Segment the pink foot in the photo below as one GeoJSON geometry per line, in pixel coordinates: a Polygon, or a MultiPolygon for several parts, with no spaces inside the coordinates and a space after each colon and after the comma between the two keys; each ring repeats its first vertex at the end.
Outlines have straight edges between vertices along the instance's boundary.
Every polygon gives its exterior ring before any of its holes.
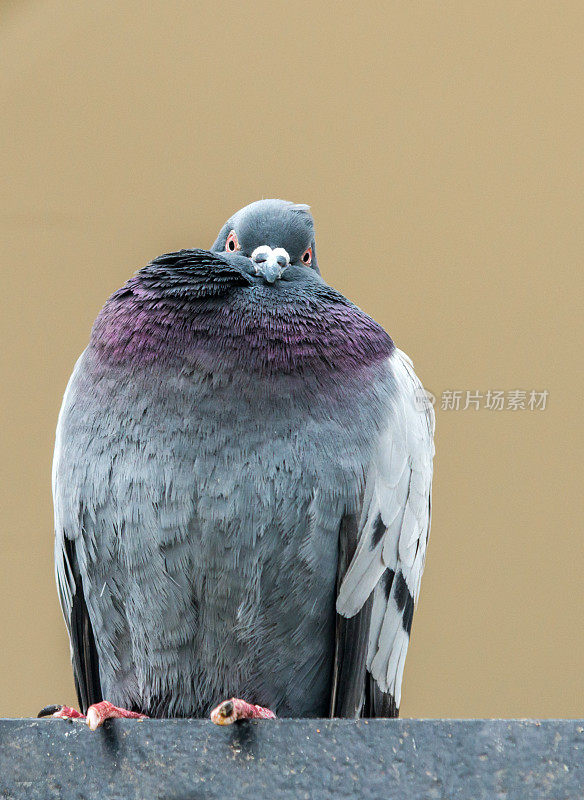
{"type": "Polygon", "coordinates": [[[91,730],[95,731],[99,727],[108,719],[122,718],[141,719],[147,718],[146,715],[115,706],[107,701],[103,701],[93,705],[88,708],[86,716],[87,724],[91,730]]]}
{"type": "Polygon", "coordinates": [[[84,715],[75,709],[65,706],[49,706],[43,709],[38,715],[39,717],[46,716],[51,716],[62,719],[84,719],[91,730],[95,731],[99,727],[108,719],[117,718],[126,718],[141,719],[146,718],[146,715],[134,712],[115,706],[107,701],[103,701],[93,705],[88,708],[87,715],[84,715]]]}
{"type": "Polygon", "coordinates": [[[221,703],[211,712],[210,717],[212,722],[218,725],[229,725],[239,720],[262,719],[275,719],[276,715],[269,709],[256,705],[250,704],[243,700],[238,698],[232,698],[221,703]]]}
{"type": "Polygon", "coordinates": [[[38,713],[38,717],[52,716],[56,718],[67,719],[85,719],[84,715],[75,709],[67,706],[59,705],[52,705],[44,708],[38,713]]]}

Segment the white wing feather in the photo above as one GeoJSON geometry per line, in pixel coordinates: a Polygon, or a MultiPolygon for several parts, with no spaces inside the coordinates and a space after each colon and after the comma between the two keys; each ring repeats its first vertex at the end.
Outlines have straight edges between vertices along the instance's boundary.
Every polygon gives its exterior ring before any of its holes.
{"type": "Polygon", "coordinates": [[[367,667],[381,690],[392,694],[398,708],[401,700],[401,686],[414,604],[418,598],[430,526],[430,502],[432,475],[434,413],[409,358],[397,349],[389,362],[395,384],[391,413],[367,472],[359,540],[356,552],[341,585],[337,602],[337,612],[348,618],[358,613],[373,591],[373,602],[367,658],[367,667]]]}
{"type": "Polygon", "coordinates": [[[62,492],[59,483],[59,471],[61,466],[63,445],[62,444],[62,433],[63,419],[71,404],[72,388],[78,376],[85,353],[84,351],[77,361],[65,391],[58,419],[52,470],[52,486],[54,506],[55,546],[55,575],[63,614],[67,628],[70,630],[73,595],[75,580],[71,572],[71,568],[65,552],[65,534],[63,528],[63,501],[62,492]]]}

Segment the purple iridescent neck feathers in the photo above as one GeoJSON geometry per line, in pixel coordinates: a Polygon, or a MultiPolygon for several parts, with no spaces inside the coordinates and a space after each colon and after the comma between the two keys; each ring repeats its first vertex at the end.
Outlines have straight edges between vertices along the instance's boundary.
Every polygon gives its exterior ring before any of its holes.
{"type": "Polygon", "coordinates": [[[109,299],[96,320],[90,345],[104,361],[139,369],[154,362],[183,363],[215,371],[223,369],[268,373],[287,373],[355,371],[389,357],[394,346],[388,334],[374,321],[339,293],[324,283],[316,273],[294,270],[275,286],[266,285],[247,272],[243,259],[225,259],[207,251],[191,250],[162,256],[140,271],[109,299]]]}

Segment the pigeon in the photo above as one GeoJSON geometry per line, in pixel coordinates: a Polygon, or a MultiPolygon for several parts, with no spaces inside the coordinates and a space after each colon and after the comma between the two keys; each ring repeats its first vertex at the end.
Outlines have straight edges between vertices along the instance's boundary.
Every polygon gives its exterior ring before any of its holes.
{"type": "Polygon", "coordinates": [[[185,249],[155,258],[109,298],[93,325],[89,345],[77,362],[64,396],[57,427],[53,472],[56,583],[69,636],[79,709],[50,705],[40,714],[84,719],[92,730],[114,717],[208,717],[220,725],[243,719],[282,717],[393,717],[399,714],[404,667],[430,530],[434,413],[411,362],[380,325],[323,280],[318,266],[313,218],[307,205],[280,200],[260,200],[238,211],[225,223],[211,249],[185,249]]]}

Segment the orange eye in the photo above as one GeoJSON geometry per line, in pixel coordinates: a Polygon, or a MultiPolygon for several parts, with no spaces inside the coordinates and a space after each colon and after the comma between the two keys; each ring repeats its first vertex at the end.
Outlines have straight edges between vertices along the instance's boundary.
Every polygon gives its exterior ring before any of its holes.
{"type": "Polygon", "coordinates": [[[234,252],[240,249],[240,247],[237,236],[233,229],[229,234],[227,238],[225,246],[225,250],[229,252],[234,252]]]}
{"type": "Polygon", "coordinates": [[[305,265],[310,266],[312,262],[312,247],[308,247],[306,251],[302,254],[301,260],[305,265]]]}

